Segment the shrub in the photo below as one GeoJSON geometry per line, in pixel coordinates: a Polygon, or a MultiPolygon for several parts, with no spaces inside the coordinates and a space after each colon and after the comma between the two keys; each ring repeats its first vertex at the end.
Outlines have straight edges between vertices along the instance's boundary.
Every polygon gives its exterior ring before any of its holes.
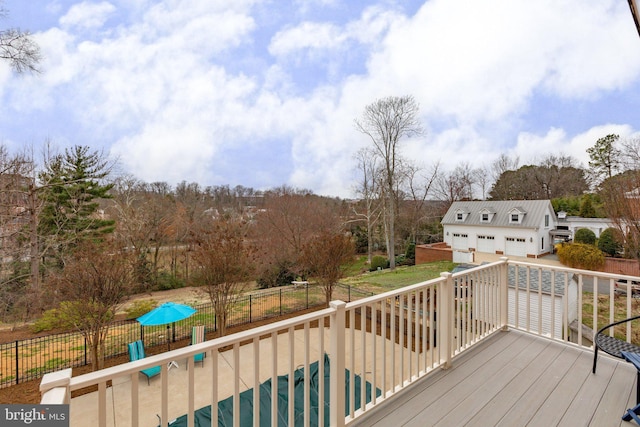
{"type": "Polygon", "coordinates": [[[257,281],[259,288],[263,289],[287,285],[291,284],[292,281],[296,280],[297,276],[292,270],[292,263],[285,261],[279,263],[277,266],[267,269],[261,274],[257,281]]]}
{"type": "Polygon", "coordinates": [[[139,317],[147,313],[157,307],[158,305],[157,301],[150,299],[152,300],[138,300],[133,302],[125,311],[128,319],[134,319],[139,317]]]}
{"type": "Polygon", "coordinates": [[[160,291],[181,288],[185,286],[184,281],[166,272],[160,272],[158,276],[156,284],[155,289],[160,291]]]}
{"type": "Polygon", "coordinates": [[[620,231],[614,228],[606,228],[601,234],[597,244],[597,247],[608,256],[613,257],[619,254],[622,250],[622,237],[620,231]]]}
{"type": "Polygon", "coordinates": [[[581,228],[575,232],[574,241],[575,243],[579,243],[591,245],[595,245],[596,239],[595,233],[590,230],[585,228],[581,228]]]}
{"type": "Polygon", "coordinates": [[[63,322],[61,319],[60,313],[58,309],[51,309],[44,312],[42,316],[34,322],[30,329],[35,333],[57,329],[63,327],[63,322]]]}
{"type": "Polygon", "coordinates": [[[371,266],[370,267],[370,271],[375,271],[379,269],[384,269],[389,267],[389,262],[386,257],[385,257],[377,255],[372,258],[371,266]]]}
{"type": "Polygon", "coordinates": [[[574,243],[572,244],[560,244],[558,248],[558,258],[562,264],[572,268],[577,268],[591,270],[596,270],[605,265],[605,257],[603,252],[594,246],[592,245],[580,243],[574,243]]]}

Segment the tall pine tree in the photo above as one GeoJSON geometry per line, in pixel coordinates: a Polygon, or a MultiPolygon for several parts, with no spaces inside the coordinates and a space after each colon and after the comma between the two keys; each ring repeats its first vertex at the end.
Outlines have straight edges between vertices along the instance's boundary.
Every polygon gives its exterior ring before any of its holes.
{"type": "Polygon", "coordinates": [[[92,151],[86,146],[75,146],[64,150],[64,154],[50,156],[45,163],[44,170],[38,175],[42,190],[39,195],[43,203],[38,223],[38,231],[44,260],[53,261],[62,264],[66,253],[84,239],[101,240],[101,236],[114,230],[114,221],[102,218],[99,211],[99,200],[110,198],[109,191],[113,185],[104,182],[112,167],[101,152],[92,151]]]}

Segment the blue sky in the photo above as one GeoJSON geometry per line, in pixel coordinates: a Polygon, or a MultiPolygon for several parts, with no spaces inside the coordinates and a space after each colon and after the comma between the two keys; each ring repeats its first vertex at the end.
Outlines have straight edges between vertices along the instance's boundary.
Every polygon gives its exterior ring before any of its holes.
{"type": "Polygon", "coordinates": [[[118,159],[121,171],[147,181],[196,181],[204,185],[241,185],[264,189],[285,184],[314,190],[318,194],[351,197],[356,178],[353,154],[369,142],[352,125],[366,105],[383,96],[411,94],[418,100],[425,134],[402,143],[404,155],[426,168],[438,161],[444,171],[466,161],[474,167],[487,167],[500,153],[519,156],[522,165],[550,153],[571,155],[586,164],[586,149],[607,133],[618,133],[623,138],[640,138],[640,41],[625,0],[492,0],[366,1],[340,0],[116,0],[94,1],[58,0],[3,0],[10,17],[0,21],[0,28],[15,27],[32,31],[45,57],[40,75],[14,75],[6,63],[0,63],[0,142],[15,150],[25,146],[41,147],[47,139],[57,146],[88,145],[118,159]]]}

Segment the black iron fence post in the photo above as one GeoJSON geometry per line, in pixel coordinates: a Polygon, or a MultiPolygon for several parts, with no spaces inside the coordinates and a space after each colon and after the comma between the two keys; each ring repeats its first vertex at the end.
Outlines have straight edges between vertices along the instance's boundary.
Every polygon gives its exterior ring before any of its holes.
{"type": "Polygon", "coordinates": [[[84,340],[84,364],[86,367],[87,363],[87,340],[85,335],[84,340]]]}
{"type": "Polygon", "coordinates": [[[280,288],[279,296],[280,304],[279,302],[280,310],[280,315],[282,315],[282,288],[280,288]]]}
{"type": "Polygon", "coordinates": [[[20,375],[19,366],[19,356],[18,352],[19,342],[17,339],[15,342],[15,353],[16,373],[16,384],[20,383],[19,382],[20,375]]]}
{"type": "Polygon", "coordinates": [[[144,345],[144,328],[142,324],[140,324],[140,339],[143,343],[144,345]]]}
{"type": "Polygon", "coordinates": [[[249,294],[249,323],[253,322],[252,321],[252,296],[253,295],[249,294]]]}

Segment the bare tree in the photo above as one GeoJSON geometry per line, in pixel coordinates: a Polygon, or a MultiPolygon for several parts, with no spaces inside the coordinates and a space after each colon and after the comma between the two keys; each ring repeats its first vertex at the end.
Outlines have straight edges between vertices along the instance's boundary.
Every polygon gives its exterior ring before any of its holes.
{"type": "MultiPolygon", "coordinates": [[[[39,47],[35,42],[28,31],[22,31],[16,28],[9,28],[4,30],[0,30],[0,58],[8,61],[15,72],[22,73],[26,71],[36,72],[40,71],[37,67],[42,58],[39,47]]],[[[8,14],[7,10],[3,8],[3,2],[0,0],[0,18],[6,17],[8,14]]]]}
{"type": "Polygon", "coordinates": [[[601,186],[600,194],[607,217],[613,220],[615,226],[625,238],[623,243],[625,256],[629,258],[640,259],[640,224],[637,219],[640,215],[640,171],[636,170],[630,170],[604,180],[601,186]]]}
{"type": "Polygon", "coordinates": [[[275,286],[278,277],[282,269],[296,276],[303,276],[305,272],[299,261],[300,256],[306,244],[323,230],[342,230],[344,226],[340,213],[341,205],[335,200],[311,194],[308,190],[298,190],[288,187],[282,187],[265,193],[264,208],[256,215],[255,240],[259,243],[260,277],[264,279],[265,286],[275,286]]]}
{"type": "Polygon", "coordinates": [[[247,240],[247,224],[234,218],[228,219],[220,218],[216,219],[202,220],[200,229],[192,231],[192,238],[194,242],[193,258],[198,268],[194,276],[197,284],[203,286],[213,305],[220,336],[225,335],[230,313],[233,307],[246,285],[247,281],[251,279],[254,266],[253,251],[247,240]]]}
{"type": "Polygon", "coordinates": [[[628,0],[628,1],[635,26],[640,37],[640,12],[637,5],[636,0],[628,0]]]}
{"type": "Polygon", "coordinates": [[[62,301],[55,314],[62,326],[72,327],[79,331],[87,341],[93,369],[98,370],[104,368],[105,344],[109,325],[113,320],[118,308],[126,299],[131,292],[133,280],[131,260],[127,251],[113,242],[98,243],[88,240],[79,242],[73,256],[69,258],[63,270],[50,276],[47,286],[51,299],[62,301]]]}
{"type": "Polygon", "coordinates": [[[353,242],[350,236],[338,232],[338,233],[327,230],[322,232],[316,236],[309,242],[304,247],[301,261],[307,270],[318,282],[321,286],[324,292],[327,306],[331,300],[334,289],[339,279],[344,276],[345,267],[352,263],[355,251],[353,242]]]}
{"type": "Polygon", "coordinates": [[[494,182],[496,182],[505,172],[509,171],[513,171],[518,169],[519,161],[519,156],[510,157],[503,153],[491,164],[491,171],[494,182]]]}
{"type": "Polygon", "coordinates": [[[474,181],[480,190],[481,196],[481,200],[486,200],[490,186],[490,175],[489,170],[485,167],[479,167],[472,171],[474,181]]]}
{"type": "Polygon", "coordinates": [[[458,165],[452,172],[440,174],[437,179],[435,185],[435,190],[437,198],[445,202],[449,205],[455,201],[467,199],[469,201],[472,197],[472,193],[470,193],[473,184],[472,177],[472,172],[470,168],[464,165],[458,165]]]}
{"type": "Polygon", "coordinates": [[[399,212],[400,226],[398,227],[403,228],[402,224],[404,223],[404,228],[408,234],[408,238],[411,242],[416,243],[419,230],[429,221],[428,214],[426,207],[428,196],[432,194],[439,175],[440,163],[436,163],[426,170],[414,165],[407,165],[405,168],[405,188],[403,200],[402,199],[403,210],[399,212]]]}
{"type": "Polygon", "coordinates": [[[356,158],[361,179],[356,190],[356,194],[360,196],[363,205],[363,211],[359,212],[354,205],[354,212],[356,217],[363,218],[366,224],[367,236],[367,245],[368,263],[371,264],[373,247],[373,230],[381,215],[381,210],[378,183],[379,170],[376,163],[377,158],[374,153],[369,149],[365,148],[357,151],[356,158]]]}
{"type": "Polygon", "coordinates": [[[640,169],[640,137],[620,139],[620,153],[621,165],[624,170],[629,170],[640,169]]]}
{"type": "Polygon", "coordinates": [[[391,269],[395,269],[395,224],[397,191],[400,170],[401,158],[399,142],[404,137],[409,137],[421,134],[423,130],[418,118],[419,107],[413,96],[403,96],[401,97],[389,97],[378,100],[367,106],[361,118],[355,120],[356,128],[371,139],[375,151],[381,162],[383,190],[385,205],[384,214],[388,245],[387,250],[391,269]]]}

